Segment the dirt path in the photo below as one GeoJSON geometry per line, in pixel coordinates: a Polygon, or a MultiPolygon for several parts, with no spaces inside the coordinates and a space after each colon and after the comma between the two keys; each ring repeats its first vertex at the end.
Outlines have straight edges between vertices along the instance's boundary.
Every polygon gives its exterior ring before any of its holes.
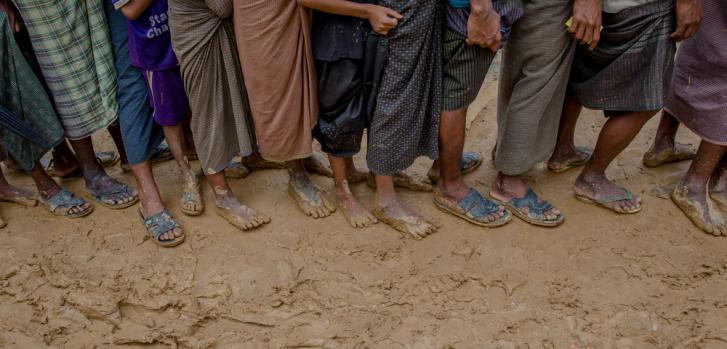
{"type": "MultiPolygon", "coordinates": [[[[258,172],[233,184],[243,201],[272,216],[273,223],[251,233],[237,232],[209,211],[199,218],[183,218],[179,210],[175,168],[171,162],[155,167],[164,196],[187,230],[188,241],[177,249],[161,249],[146,239],[135,207],[117,212],[99,207],[87,220],[56,219],[41,208],[24,208],[3,203],[0,210],[10,225],[0,232],[0,348],[488,348],[727,348],[727,238],[714,238],[698,231],[664,195],[685,169],[686,163],[653,170],[639,164],[658,121],[656,117],[616,162],[608,174],[644,197],[644,212],[624,218],[574,200],[571,188],[576,172],[553,176],[541,166],[530,173],[535,187],[568,215],[565,226],[553,230],[534,228],[518,221],[498,230],[480,229],[437,211],[426,193],[403,193],[408,203],[443,223],[440,232],[422,241],[411,240],[381,224],[367,230],[350,230],[340,212],[322,221],[303,217],[285,192],[285,171],[258,172]]],[[[467,148],[488,154],[494,142],[496,82],[490,78],[473,109],[467,148]]],[[[587,111],[579,125],[578,141],[592,146],[604,117],[587,111]]],[[[466,178],[484,191],[496,174],[489,160],[477,171],[466,178]]],[[[364,184],[352,189],[371,208],[374,195],[364,184]]],[[[25,177],[10,175],[10,181],[31,188],[31,182],[25,177]]],[[[316,182],[333,194],[333,181],[316,177],[316,182]]],[[[421,160],[411,171],[423,176],[429,163],[421,160]]],[[[695,142],[695,136],[682,132],[679,140],[695,142]]],[[[82,181],[70,185],[78,194],[83,192],[82,181]]],[[[102,136],[99,147],[109,149],[112,144],[102,136]]],[[[132,178],[116,169],[114,174],[132,182],[132,178]]],[[[207,186],[203,196],[211,203],[207,186]]]]}

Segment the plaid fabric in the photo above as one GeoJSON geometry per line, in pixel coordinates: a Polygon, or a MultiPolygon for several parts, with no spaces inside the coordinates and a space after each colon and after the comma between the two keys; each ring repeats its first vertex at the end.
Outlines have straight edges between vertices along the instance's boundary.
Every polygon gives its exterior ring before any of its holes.
{"type": "Polygon", "coordinates": [[[112,50],[105,18],[103,2],[96,0],[13,0],[20,12],[31,38],[36,55],[55,106],[68,138],[77,139],[87,137],[95,131],[106,127],[117,118],[118,106],[116,95],[116,80],[112,50]]]}
{"type": "Polygon", "coordinates": [[[444,62],[443,75],[444,111],[453,111],[466,108],[473,102],[480,90],[495,55],[491,50],[477,46],[469,46],[461,36],[453,31],[446,29],[443,36],[443,56],[444,62]]]}
{"type": "Polygon", "coordinates": [[[603,29],[600,42],[594,50],[589,50],[583,45],[579,45],[572,67],[569,89],[584,107],[606,111],[607,116],[615,112],[658,110],[663,106],[664,100],[668,96],[670,81],[673,71],[676,46],[669,34],[675,29],[674,0],[657,0],[644,5],[629,8],[616,14],[603,13],[603,29]]]}
{"type": "MultiPolygon", "coordinates": [[[[8,117],[19,119],[32,128],[48,144],[55,145],[63,139],[63,131],[47,94],[38,77],[24,56],[21,47],[17,44],[5,13],[0,10],[0,104],[3,108],[2,112],[8,117]]],[[[32,170],[37,160],[47,151],[8,129],[0,126],[0,143],[15,160],[26,170],[32,170]]]]}

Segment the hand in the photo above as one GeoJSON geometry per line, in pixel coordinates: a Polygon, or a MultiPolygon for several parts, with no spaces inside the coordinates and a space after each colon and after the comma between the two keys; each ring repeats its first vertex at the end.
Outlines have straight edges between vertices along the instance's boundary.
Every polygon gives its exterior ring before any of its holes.
{"type": "Polygon", "coordinates": [[[5,12],[8,18],[9,23],[13,31],[16,33],[20,32],[22,28],[21,26],[21,22],[19,14],[15,10],[8,0],[0,0],[0,11],[5,12]]]}
{"type": "Polygon", "coordinates": [[[588,44],[591,49],[595,48],[600,40],[600,36],[602,24],[601,11],[601,0],[575,0],[573,7],[573,18],[572,25],[568,28],[568,32],[578,41],[582,44],[588,44]]]}
{"type": "Polygon", "coordinates": [[[488,48],[495,53],[501,46],[502,35],[500,31],[500,16],[494,9],[490,9],[484,16],[480,15],[473,11],[469,17],[467,25],[467,32],[468,36],[466,40],[467,45],[476,45],[484,48],[488,48]]]}
{"type": "Polygon", "coordinates": [[[397,12],[386,7],[375,5],[369,5],[367,12],[367,18],[375,32],[385,36],[389,31],[397,26],[399,20],[403,18],[403,16],[397,12]]]}
{"type": "Polygon", "coordinates": [[[701,0],[677,0],[676,5],[677,28],[675,32],[671,34],[671,38],[676,41],[681,41],[689,38],[695,35],[699,28],[701,22],[703,18],[703,14],[701,0]]]}

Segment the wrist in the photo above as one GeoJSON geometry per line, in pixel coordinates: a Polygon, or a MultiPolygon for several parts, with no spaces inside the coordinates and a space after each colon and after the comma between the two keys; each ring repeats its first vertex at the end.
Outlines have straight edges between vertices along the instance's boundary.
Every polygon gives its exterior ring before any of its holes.
{"type": "Polygon", "coordinates": [[[472,1],[471,6],[471,15],[473,15],[480,18],[485,19],[489,18],[494,11],[491,2],[489,1],[484,2],[472,1]]]}
{"type": "Polygon", "coordinates": [[[376,5],[372,4],[362,4],[362,9],[361,18],[366,20],[370,20],[372,17],[373,10],[376,5]]]}

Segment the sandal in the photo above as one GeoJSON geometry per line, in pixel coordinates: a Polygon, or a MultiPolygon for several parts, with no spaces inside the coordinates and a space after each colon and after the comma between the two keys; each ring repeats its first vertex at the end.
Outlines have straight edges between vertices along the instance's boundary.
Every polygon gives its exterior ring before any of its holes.
{"type": "Polygon", "coordinates": [[[200,188],[199,184],[193,184],[187,183],[185,186],[181,196],[181,210],[185,215],[192,216],[197,216],[201,215],[204,211],[204,204],[202,198],[200,194],[200,188]],[[196,204],[198,208],[195,210],[189,210],[185,209],[185,206],[190,203],[196,204]]]}
{"type": "Polygon", "coordinates": [[[528,223],[536,226],[549,227],[555,227],[561,225],[564,221],[564,217],[562,213],[558,215],[555,220],[548,220],[544,219],[544,214],[555,207],[547,201],[538,201],[538,196],[530,187],[525,196],[521,198],[514,198],[506,202],[497,199],[491,195],[490,196],[493,201],[502,205],[509,209],[515,216],[528,223]],[[527,214],[521,211],[521,210],[526,207],[530,210],[527,214]]]}
{"type": "MultiPolygon", "coordinates": [[[[150,157],[151,164],[155,164],[173,159],[173,155],[169,147],[166,143],[161,143],[150,157]]],[[[122,163],[120,166],[123,171],[127,172],[131,170],[130,163],[122,163]]],[[[191,162],[193,159],[188,158],[191,162]]]]}
{"type": "MultiPolygon", "coordinates": [[[[481,154],[479,152],[469,151],[463,153],[461,159],[461,173],[462,175],[470,173],[476,170],[483,162],[481,154]]],[[[440,177],[439,172],[434,173],[433,171],[430,171],[428,175],[429,182],[432,184],[436,184],[440,177]]]]}
{"type": "Polygon", "coordinates": [[[175,247],[182,243],[185,239],[185,235],[184,233],[172,240],[160,240],[161,235],[171,231],[179,227],[179,226],[172,216],[168,209],[165,209],[160,212],[148,218],[145,218],[140,209],[139,212],[147,232],[156,244],[162,247],[175,247]]]}
{"type": "Polygon", "coordinates": [[[477,190],[470,188],[468,194],[458,202],[445,198],[439,189],[434,189],[434,201],[436,206],[442,211],[461,218],[473,224],[484,227],[493,228],[503,226],[511,221],[511,213],[506,209],[503,216],[493,221],[487,221],[488,216],[499,211],[502,206],[495,203],[483,197],[477,190]]]}
{"type": "Polygon", "coordinates": [[[577,151],[584,153],[589,155],[583,159],[578,160],[569,162],[559,163],[548,162],[547,166],[550,171],[556,174],[560,174],[565,172],[571,169],[579,167],[585,165],[589,161],[593,154],[593,149],[586,147],[576,147],[577,151]]]}
{"type": "Polygon", "coordinates": [[[93,188],[93,182],[87,181],[86,189],[88,194],[92,196],[96,201],[107,208],[116,209],[123,209],[132,206],[138,202],[139,198],[134,189],[123,183],[118,182],[119,187],[115,189],[111,189],[106,191],[101,191],[93,188]],[[108,202],[114,199],[121,194],[133,198],[130,201],[118,204],[111,204],[108,202]]]}
{"type": "Polygon", "coordinates": [[[666,149],[659,152],[652,151],[651,149],[644,154],[642,161],[643,164],[648,167],[658,167],[665,164],[684,161],[693,159],[696,155],[695,150],[690,145],[678,143],[675,143],[673,149],[666,149]]]}
{"type": "Polygon", "coordinates": [[[94,211],[94,207],[90,206],[85,210],[73,213],[69,212],[74,208],[79,208],[88,202],[87,201],[74,195],[74,194],[66,189],[63,189],[46,200],[41,199],[40,201],[47,206],[50,212],[58,216],[64,216],[70,218],[78,218],[85,217],[94,211]]]}
{"type": "Polygon", "coordinates": [[[104,168],[110,167],[114,165],[120,161],[120,157],[118,156],[116,152],[110,151],[100,151],[95,153],[97,162],[104,168]]]}
{"type": "Polygon", "coordinates": [[[591,198],[581,194],[575,194],[576,199],[586,203],[592,204],[597,206],[605,208],[619,214],[632,214],[640,212],[642,209],[641,203],[639,203],[638,207],[625,211],[619,211],[609,206],[609,204],[620,201],[632,201],[634,197],[633,193],[629,190],[625,188],[621,188],[624,192],[624,194],[615,196],[602,200],[591,198]]]}

